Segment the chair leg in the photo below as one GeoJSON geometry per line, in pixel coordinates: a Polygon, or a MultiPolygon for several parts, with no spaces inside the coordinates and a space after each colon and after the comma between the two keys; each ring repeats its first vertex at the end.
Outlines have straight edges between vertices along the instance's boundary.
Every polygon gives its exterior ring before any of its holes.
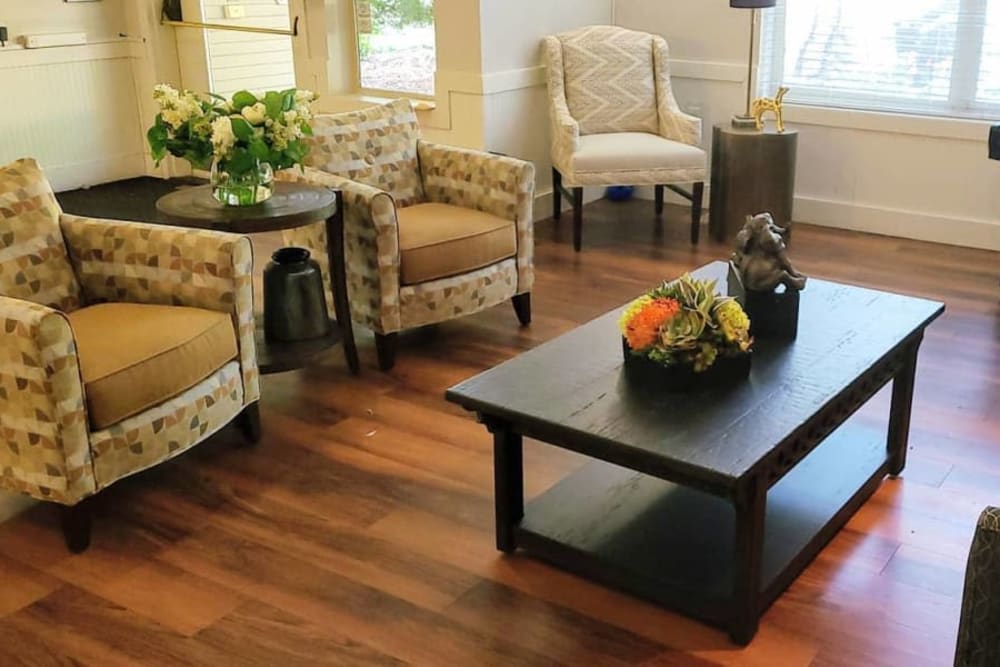
{"type": "Polygon", "coordinates": [[[575,251],[579,252],[582,247],[582,230],[583,196],[583,187],[578,187],[573,189],[573,199],[574,247],[575,251]]]}
{"type": "Polygon", "coordinates": [[[236,417],[236,424],[242,433],[248,444],[252,445],[256,444],[260,441],[262,433],[259,403],[255,402],[246,406],[242,412],[236,417]]]}
{"type": "Polygon", "coordinates": [[[382,334],[375,333],[375,339],[379,370],[386,372],[394,367],[398,337],[398,333],[382,334]]]}
{"type": "Polygon", "coordinates": [[[512,298],[512,304],[518,319],[522,326],[527,326],[531,321],[531,297],[530,292],[516,295],[512,298]]]}
{"type": "Polygon", "coordinates": [[[558,221],[561,217],[562,195],[561,186],[562,188],[562,176],[554,167],[552,170],[553,194],[553,219],[558,221]]]}
{"type": "Polygon", "coordinates": [[[704,182],[698,182],[694,184],[692,191],[691,230],[691,243],[697,245],[699,240],[704,194],[704,182]]]}
{"type": "Polygon", "coordinates": [[[663,214],[664,206],[664,185],[656,185],[654,189],[655,195],[655,213],[658,217],[663,214]]]}
{"type": "Polygon", "coordinates": [[[92,508],[91,497],[83,500],[74,506],[61,506],[61,526],[66,546],[71,553],[78,554],[87,550],[91,541],[92,515],[92,508]]]}

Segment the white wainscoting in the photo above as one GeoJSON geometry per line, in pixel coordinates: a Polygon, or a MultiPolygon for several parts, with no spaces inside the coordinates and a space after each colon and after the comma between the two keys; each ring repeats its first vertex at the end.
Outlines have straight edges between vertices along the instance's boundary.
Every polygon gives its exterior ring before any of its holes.
{"type": "Polygon", "coordinates": [[[56,191],[144,175],[145,129],[141,127],[130,42],[118,42],[34,50],[18,49],[0,51],[0,89],[6,91],[6,102],[0,106],[0,165],[21,157],[34,157],[43,165],[56,191]]]}

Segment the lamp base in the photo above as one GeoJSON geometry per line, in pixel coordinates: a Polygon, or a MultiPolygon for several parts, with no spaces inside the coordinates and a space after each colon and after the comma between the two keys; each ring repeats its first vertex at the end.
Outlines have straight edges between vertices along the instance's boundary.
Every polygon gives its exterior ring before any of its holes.
{"type": "Polygon", "coordinates": [[[743,115],[734,115],[731,120],[732,127],[737,129],[752,130],[756,130],[757,126],[755,118],[743,115]]]}

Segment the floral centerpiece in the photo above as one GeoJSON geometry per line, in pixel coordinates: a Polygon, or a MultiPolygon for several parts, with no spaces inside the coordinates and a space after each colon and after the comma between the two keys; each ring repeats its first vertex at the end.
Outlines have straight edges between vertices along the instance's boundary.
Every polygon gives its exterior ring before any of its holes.
{"type": "Polygon", "coordinates": [[[716,280],[697,280],[688,274],[679,279],[660,285],[627,306],[619,320],[626,360],[626,371],[643,382],[679,389],[714,384],[748,374],[752,342],[749,319],[737,300],[716,293],[716,280]]]}
{"type": "Polygon", "coordinates": [[[309,150],[303,138],[312,134],[310,105],[317,97],[311,91],[293,89],[256,94],[246,91],[237,92],[229,99],[216,95],[201,96],[189,91],[179,91],[168,85],[161,84],[155,87],[153,96],[160,110],[147,134],[152,156],[158,163],[168,154],[187,160],[194,168],[211,171],[213,195],[227,205],[253,205],[271,197],[274,171],[301,164],[309,150]]]}

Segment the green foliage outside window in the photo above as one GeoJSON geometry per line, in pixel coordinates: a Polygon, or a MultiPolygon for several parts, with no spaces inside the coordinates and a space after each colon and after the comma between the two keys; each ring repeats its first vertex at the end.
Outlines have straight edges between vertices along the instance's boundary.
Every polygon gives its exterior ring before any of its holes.
{"type": "Polygon", "coordinates": [[[375,30],[378,34],[385,28],[392,28],[396,29],[413,26],[425,26],[433,23],[433,0],[371,0],[372,15],[375,25],[375,30]]]}

